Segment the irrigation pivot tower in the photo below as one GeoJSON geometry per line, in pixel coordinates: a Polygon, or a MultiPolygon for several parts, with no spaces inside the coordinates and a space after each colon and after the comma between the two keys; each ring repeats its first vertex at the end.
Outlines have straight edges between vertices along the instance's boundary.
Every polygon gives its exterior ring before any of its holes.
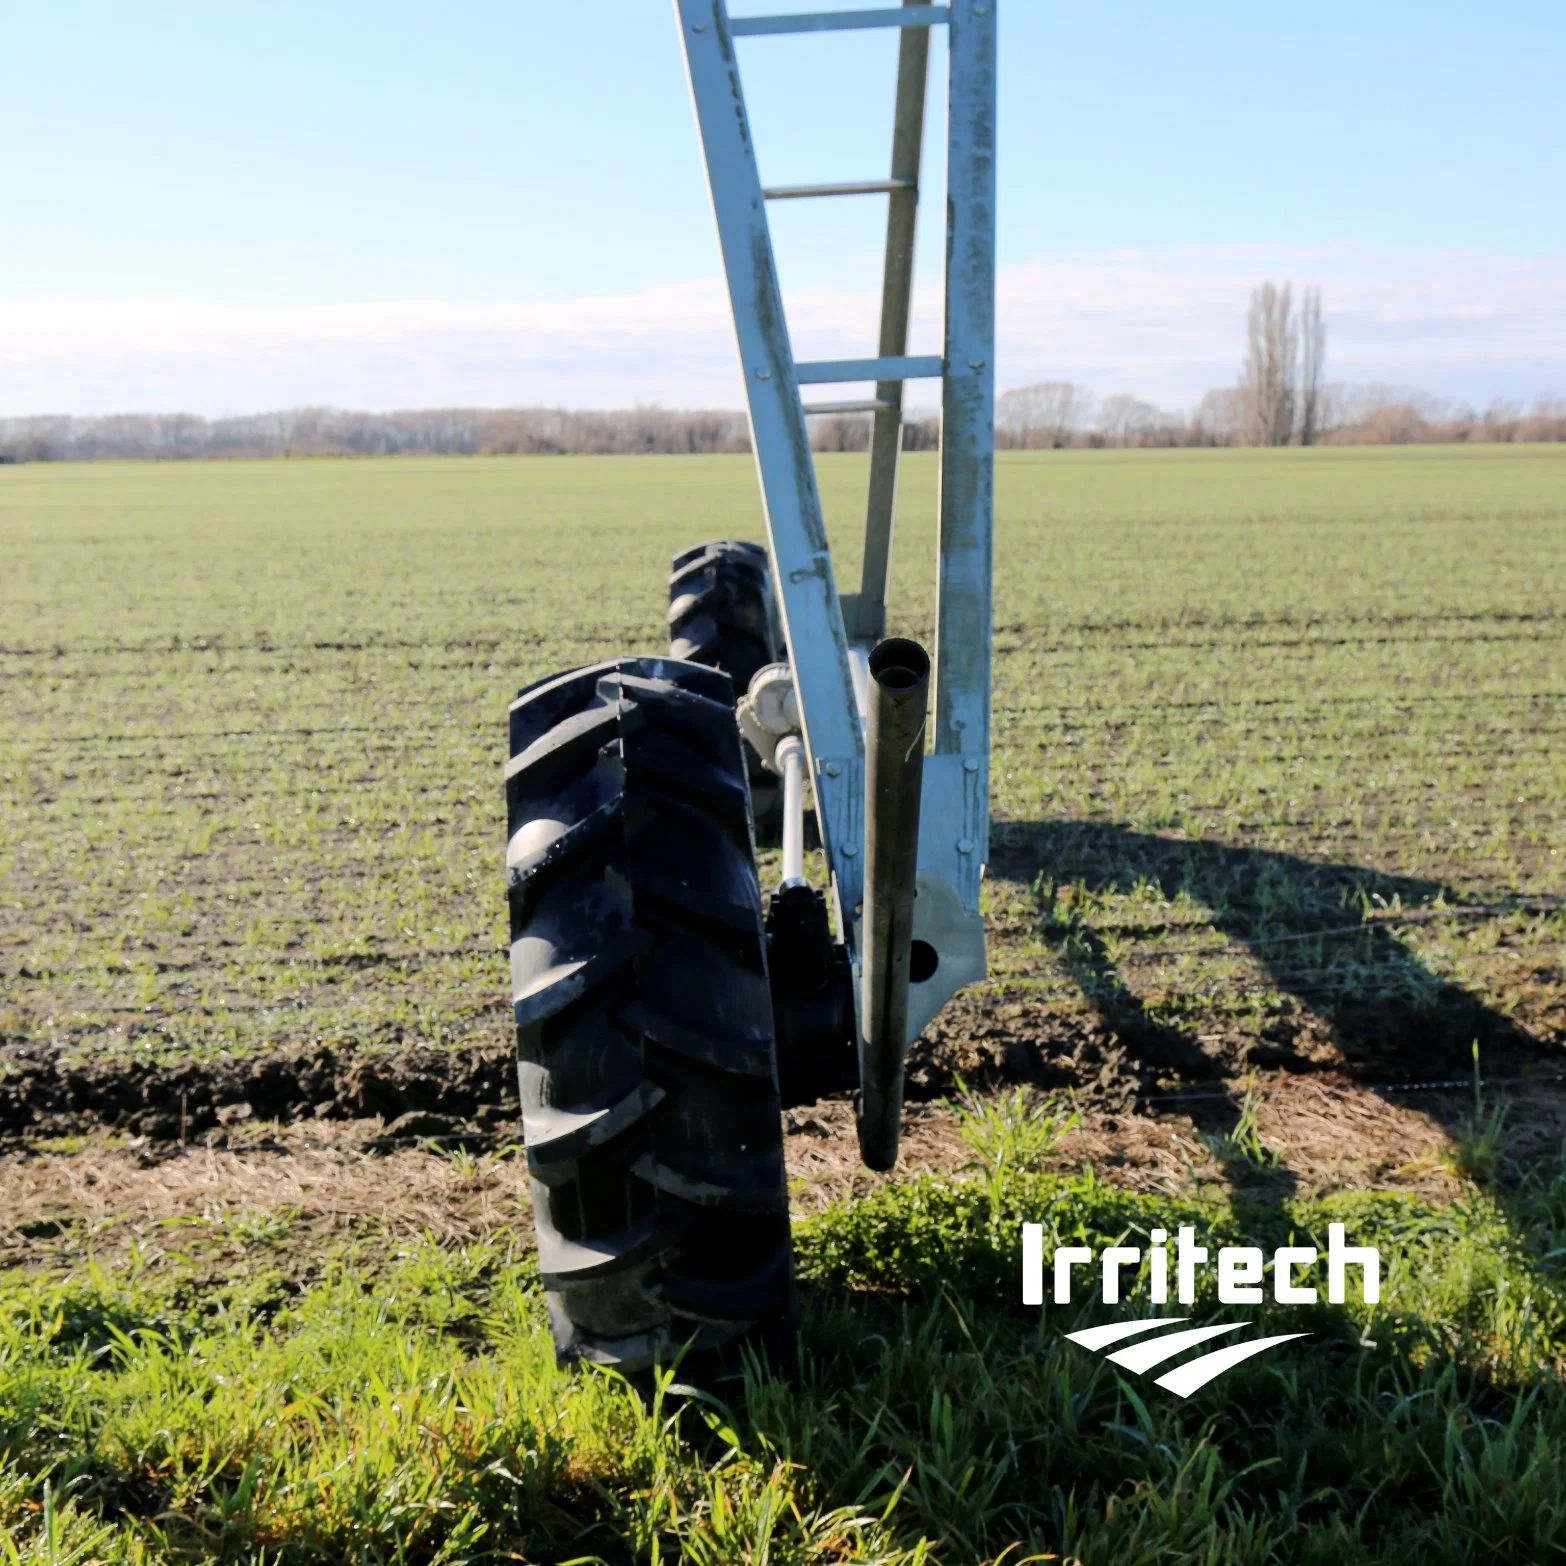
{"type": "Polygon", "coordinates": [[[984,935],[977,904],[988,839],[993,484],[996,22],[994,0],[732,19],[723,0],[676,0],[734,320],[786,643],[838,919],[861,977],[861,1140],[868,1162],[885,1168],[895,1159],[903,1050],[957,989],[984,975],[984,935]],[[934,752],[924,759],[917,848],[918,891],[912,938],[921,944],[901,1035],[885,1033],[886,966],[912,961],[908,952],[883,955],[863,935],[881,909],[872,869],[879,844],[867,840],[866,745],[870,651],[887,632],[886,603],[905,382],[924,377],[942,382],[934,752]],[[737,42],[771,36],[866,28],[900,29],[890,173],[884,180],[763,188],[744,100],[737,42]],[[859,195],[884,191],[889,208],[877,357],[799,363],[792,354],[767,217],[767,201],[859,195]],[[947,200],[944,339],[939,355],[907,353],[930,29],[948,31],[947,200]],[[838,593],[806,429],[811,413],[871,413],[871,461],[862,573],[857,593],[838,593]],[[801,387],[874,381],[871,401],[803,403],[801,387]]]}
{"type": "Polygon", "coordinates": [[[991,659],[996,45],[994,0],[731,19],[723,0],[675,0],[730,295],[767,527],[768,544],[713,540],[677,554],[671,571],[668,654],[619,656],[526,685],[509,707],[506,876],[521,1103],[541,1268],[559,1357],[637,1369],[679,1351],[726,1360],[735,1343],[756,1342],[785,1364],[793,1351],[793,1281],[781,1109],[854,1089],[861,1157],[876,1170],[896,1163],[906,1048],[951,996],[986,972],[979,888],[987,854],[991,659]],[[761,185],[735,46],[777,34],[895,28],[899,32],[891,163],[887,178],[768,189],[761,185]],[[884,194],[888,229],[876,356],[800,363],[792,354],[767,217],[768,201],[884,194]],[[906,382],[924,377],[942,383],[935,655],[887,629],[887,592],[906,382]],[[939,353],[909,353],[913,258],[931,29],[948,29],[945,312],[939,353]],[[869,413],[873,426],[862,573],[857,592],[838,593],[807,431],[812,413],[869,413]],[[831,901],[807,878],[804,824],[813,797],[831,901]],[[755,842],[775,830],[781,841],[781,881],[763,898],[755,842]],[[868,400],[804,403],[802,386],[872,383],[868,400]]]}

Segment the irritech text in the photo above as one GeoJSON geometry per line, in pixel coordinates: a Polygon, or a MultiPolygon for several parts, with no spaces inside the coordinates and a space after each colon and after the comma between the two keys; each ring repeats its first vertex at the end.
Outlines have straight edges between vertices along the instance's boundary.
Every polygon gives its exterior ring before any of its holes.
{"type": "MultiPolygon", "coordinates": [[[[1231,1306],[1264,1304],[1266,1273],[1271,1272],[1271,1297],[1281,1305],[1312,1305],[1318,1302],[1318,1289],[1298,1279],[1321,1259],[1317,1247],[1287,1245],[1273,1251],[1270,1267],[1260,1246],[1222,1246],[1216,1251],[1217,1301],[1231,1306]]],[[[1349,1247],[1343,1223],[1328,1226],[1326,1292],[1328,1304],[1343,1304],[1347,1296],[1346,1278],[1350,1268],[1357,1271],[1361,1297],[1366,1304],[1379,1303],[1381,1274],[1379,1250],[1372,1246],[1349,1247]]],[[[1209,1267],[1209,1247],[1197,1244],[1194,1226],[1178,1227],[1173,1250],[1175,1301],[1183,1306],[1196,1303],[1198,1272],[1209,1267]]],[[[1120,1303],[1123,1275],[1133,1284],[1141,1272],[1143,1252],[1137,1245],[1111,1245],[1097,1256],[1102,1301],[1110,1305],[1120,1303]]],[[[1022,1300],[1025,1305],[1044,1305],[1046,1270],[1044,1225],[1022,1225],[1022,1300]]],[[[1088,1246],[1056,1247],[1052,1259],[1053,1303],[1070,1304],[1079,1272],[1090,1278],[1096,1255],[1088,1246]]],[[[1170,1301],[1170,1255],[1167,1230],[1155,1228],[1148,1233],[1148,1302],[1162,1306],[1170,1301]]]]}

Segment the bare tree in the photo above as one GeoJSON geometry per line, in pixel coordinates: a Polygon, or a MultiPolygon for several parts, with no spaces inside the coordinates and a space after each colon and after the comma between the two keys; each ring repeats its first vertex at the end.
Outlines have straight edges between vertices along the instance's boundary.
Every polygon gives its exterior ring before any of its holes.
{"type": "Polygon", "coordinates": [[[1566,440],[1566,398],[1561,398],[1547,392],[1537,396],[1531,414],[1522,421],[1519,427],[1520,438],[1529,441],[1555,441],[1566,440]]]}
{"type": "Polygon", "coordinates": [[[1114,445],[1175,444],[1181,419],[1129,394],[1116,394],[1102,400],[1095,427],[1105,443],[1114,445]]]}
{"type": "Polygon", "coordinates": [[[1321,395],[1326,343],[1326,332],[1322,315],[1319,288],[1308,288],[1304,291],[1300,312],[1299,332],[1301,344],[1300,403],[1300,443],[1308,447],[1316,442],[1321,428],[1321,395]]]}
{"type": "Polygon", "coordinates": [[[871,428],[869,419],[861,415],[838,415],[815,418],[809,429],[811,449],[820,452],[863,452],[869,449],[871,428]]]}
{"type": "Polygon", "coordinates": [[[1005,391],[997,400],[996,415],[998,427],[1017,445],[1025,447],[1045,446],[1055,448],[1069,444],[1072,435],[1087,422],[1091,414],[1093,397],[1085,388],[1065,381],[1046,381],[1005,391]]]}
{"type": "Polygon", "coordinates": [[[1298,332],[1293,313],[1290,284],[1280,289],[1269,280],[1253,291],[1248,317],[1247,354],[1240,383],[1245,411],[1245,442],[1250,445],[1283,446],[1293,437],[1298,364],[1298,332]]]}
{"type": "Polygon", "coordinates": [[[1243,440],[1245,429],[1245,407],[1242,387],[1228,387],[1210,390],[1203,395],[1191,419],[1190,432],[1194,443],[1200,445],[1233,445],[1243,440]]]}

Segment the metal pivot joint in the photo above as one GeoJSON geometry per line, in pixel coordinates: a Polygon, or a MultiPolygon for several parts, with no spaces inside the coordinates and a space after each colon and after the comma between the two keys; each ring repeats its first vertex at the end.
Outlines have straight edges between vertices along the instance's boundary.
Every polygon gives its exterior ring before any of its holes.
{"type": "MultiPolygon", "coordinates": [[[[975,0],[730,19],[725,0],[675,0],[730,299],[797,712],[798,736],[772,745],[792,822],[812,796],[828,870],[837,938],[852,972],[861,1085],[861,1150],[875,1168],[895,1160],[906,1046],[956,991],[986,974],[979,892],[988,844],[993,474],[996,2],[975,0]],[[856,180],[764,187],[745,103],[737,46],[764,48],[769,34],[834,36],[862,28],[896,33],[897,66],[889,169],[856,180]],[[844,343],[841,357],[801,363],[794,358],[767,216],[768,200],[884,200],[888,211],[880,319],[875,343],[844,343]],[[906,382],[937,379],[941,403],[934,660],[916,648],[923,672],[905,691],[875,672],[915,669],[913,652],[883,653],[906,382]],[[932,28],[947,29],[945,304],[940,352],[910,341],[913,266],[932,28]],[[809,441],[809,414],[857,410],[872,414],[864,544],[858,592],[839,596],[809,441]],[[804,404],[799,388],[836,382],[874,386],[868,399],[804,404]],[[903,719],[917,723],[919,744],[897,750],[903,719]],[[933,717],[929,755],[923,737],[927,713],[933,717]]],[[[777,952],[814,950],[818,932],[801,895],[773,941],[777,952]]],[[[785,883],[803,885],[803,835],[785,826],[785,883]]]]}

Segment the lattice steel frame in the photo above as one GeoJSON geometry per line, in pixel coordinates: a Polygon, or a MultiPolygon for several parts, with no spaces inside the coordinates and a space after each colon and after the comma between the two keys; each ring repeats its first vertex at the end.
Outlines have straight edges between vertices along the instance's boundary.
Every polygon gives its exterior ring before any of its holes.
{"type": "Polygon", "coordinates": [[[985,975],[984,938],[977,907],[988,838],[993,499],[996,45],[995,0],[966,0],[871,10],[730,19],[725,0],[675,0],[731,301],[773,564],[802,716],[808,765],[842,933],[858,963],[856,925],[864,896],[865,658],[886,629],[886,598],[905,380],[940,377],[942,386],[933,752],[924,761],[915,937],[935,947],[936,973],[911,987],[909,1037],[914,1037],[957,989],[985,975]],[[900,28],[891,169],[888,179],[765,189],[761,183],[734,44],[746,36],[859,29],[900,28]],[[878,357],[799,363],[792,354],[767,217],[768,199],[886,194],[888,222],[878,357]],[[907,345],[930,27],[948,27],[947,198],[944,340],[939,356],[908,355],[907,345]],[[806,428],[809,413],[867,411],[873,422],[863,574],[857,594],[838,594],[806,428]],[[804,405],[800,386],[855,381],[876,383],[872,401],[804,405]]]}

